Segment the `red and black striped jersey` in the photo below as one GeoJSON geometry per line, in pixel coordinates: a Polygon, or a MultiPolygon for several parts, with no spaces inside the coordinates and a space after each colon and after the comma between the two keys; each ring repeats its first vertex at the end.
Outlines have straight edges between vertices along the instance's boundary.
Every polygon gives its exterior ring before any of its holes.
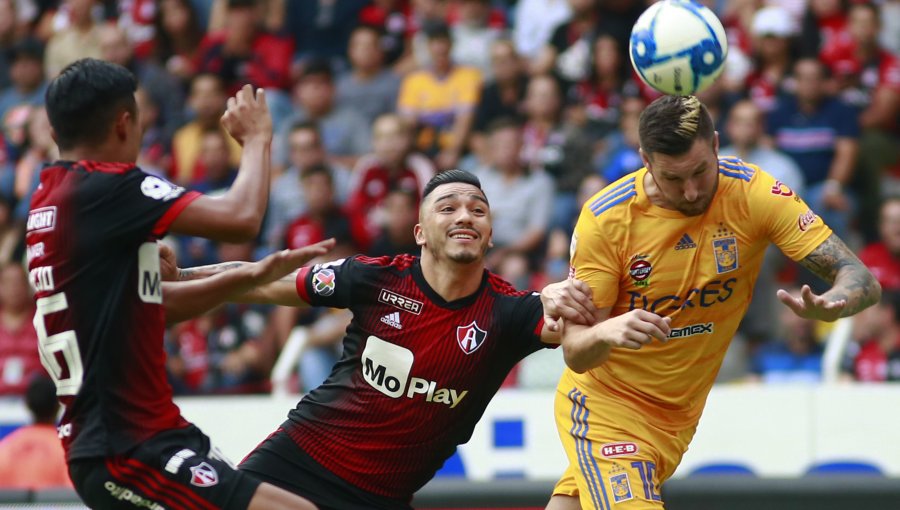
{"type": "Polygon", "coordinates": [[[285,429],[295,442],[320,464],[348,482],[377,495],[406,500],[422,487],[454,452],[457,445],[467,442],[488,404],[513,366],[527,355],[545,346],[539,339],[544,320],[539,294],[518,291],[497,276],[485,270],[479,290],[470,296],[447,303],[426,282],[417,256],[401,255],[394,258],[354,257],[301,270],[297,280],[298,293],[309,304],[350,309],[354,315],[343,342],[343,355],[325,382],[303,398],[289,416],[294,426],[285,429]]]}
{"type": "Polygon", "coordinates": [[[37,307],[34,320],[42,362],[56,383],[57,394],[66,408],[59,429],[69,460],[120,454],[160,431],[187,426],[172,398],[172,390],[166,379],[163,335],[165,326],[157,239],[165,234],[170,224],[197,194],[145,173],[132,164],[85,162],[57,162],[44,168],[29,211],[26,235],[29,270],[37,307]]]}

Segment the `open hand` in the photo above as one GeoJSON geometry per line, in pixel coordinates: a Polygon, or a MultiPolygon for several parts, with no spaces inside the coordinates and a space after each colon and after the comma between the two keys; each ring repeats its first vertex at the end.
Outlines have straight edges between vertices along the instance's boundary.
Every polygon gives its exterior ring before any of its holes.
{"type": "Polygon", "coordinates": [[[814,294],[808,285],[804,285],[801,289],[800,296],[796,297],[792,295],[784,289],[779,289],[776,294],[779,300],[787,306],[797,315],[805,318],[830,322],[834,321],[843,316],[843,311],[847,304],[847,299],[835,299],[814,294]]]}
{"type": "Polygon", "coordinates": [[[271,254],[253,265],[252,270],[254,285],[263,285],[277,280],[291,273],[313,259],[325,254],[333,248],[336,240],[332,238],[312,245],[292,250],[284,250],[271,254]]]}
{"type": "Polygon", "coordinates": [[[254,94],[253,88],[249,85],[245,85],[236,95],[227,100],[227,109],[221,119],[221,123],[230,134],[242,145],[253,139],[261,139],[265,142],[271,142],[272,136],[272,121],[263,89],[257,89],[254,94]]]}
{"type": "Polygon", "coordinates": [[[584,282],[573,278],[560,282],[548,285],[541,291],[541,299],[544,311],[544,322],[549,331],[560,331],[560,318],[578,324],[589,326],[594,324],[597,320],[597,309],[593,302],[591,288],[584,282]]]}

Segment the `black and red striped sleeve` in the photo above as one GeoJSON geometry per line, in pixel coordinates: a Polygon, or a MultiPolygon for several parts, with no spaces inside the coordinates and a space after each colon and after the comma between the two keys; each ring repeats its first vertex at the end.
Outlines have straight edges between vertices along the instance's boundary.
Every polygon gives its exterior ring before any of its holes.
{"type": "Polygon", "coordinates": [[[507,316],[502,317],[503,323],[512,325],[514,337],[520,339],[518,346],[524,350],[524,356],[543,348],[556,347],[555,345],[546,344],[541,341],[541,334],[544,324],[543,307],[538,293],[530,292],[505,297],[506,305],[499,311],[507,316]]]}
{"type": "Polygon", "coordinates": [[[302,268],[297,274],[296,284],[297,293],[302,300],[313,306],[322,306],[336,308],[351,308],[354,291],[362,280],[366,264],[360,261],[355,257],[346,258],[302,268]]]}

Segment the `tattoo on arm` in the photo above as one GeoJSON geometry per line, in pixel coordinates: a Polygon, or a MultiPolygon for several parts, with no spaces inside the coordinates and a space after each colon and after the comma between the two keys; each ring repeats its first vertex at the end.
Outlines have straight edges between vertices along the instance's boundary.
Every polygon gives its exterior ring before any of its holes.
{"type": "Polygon", "coordinates": [[[849,248],[833,233],[805,258],[800,261],[801,265],[832,285],[832,287],[826,294],[835,300],[843,299],[847,301],[847,307],[843,310],[845,316],[854,314],[876,302],[880,299],[880,288],[877,282],[869,271],[849,248]]]}
{"type": "Polygon", "coordinates": [[[206,278],[223,272],[241,267],[249,262],[233,261],[235,262],[227,262],[211,265],[180,269],[178,273],[178,281],[185,281],[206,278]]]}

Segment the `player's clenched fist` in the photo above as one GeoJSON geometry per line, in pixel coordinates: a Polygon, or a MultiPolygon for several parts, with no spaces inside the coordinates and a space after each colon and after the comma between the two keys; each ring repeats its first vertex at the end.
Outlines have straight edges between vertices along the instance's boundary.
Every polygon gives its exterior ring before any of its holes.
{"type": "Polygon", "coordinates": [[[640,309],[636,309],[622,315],[609,319],[593,327],[596,340],[606,343],[613,347],[622,347],[637,350],[654,340],[667,341],[667,336],[671,331],[671,319],[640,309]]]}
{"type": "Polygon", "coordinates": [[[221,123],[232,136],[243,145],[251,141],[258,140],[269,144],[272,139],[272,122],[263,89],[258,89],[254,92],[253,88],[249,85],[245,85],[235,96],[228,99],[226,111],[221,119],[221,123]]]}

